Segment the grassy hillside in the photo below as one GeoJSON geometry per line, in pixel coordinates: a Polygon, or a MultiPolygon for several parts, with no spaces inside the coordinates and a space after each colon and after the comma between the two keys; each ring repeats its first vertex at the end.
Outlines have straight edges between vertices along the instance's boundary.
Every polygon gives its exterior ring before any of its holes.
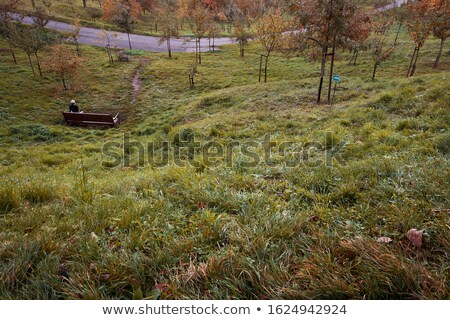
{"type": "MultiPolygon", "coordinates": [[[[106,53],[101,48],[81,47],[87,61],[73,90],[63,93],[58,82],[44,72],[44,79],[34,78],[23,54],[19,54],[19,66],[13,65],[11,57],[0,51],[0,180],[0,299],[104,299],[108,298],[215,299],[389,299],[447,299],[450,295],[448,283],[449,221],[449,78],[450,56],[443,55],[439,69],[432,69],[439,42],[431,39],[420,54],[416,76],[407,80],[405,76],[413,46],[403,32],[400,45],[393,57],[379,68],[376,81],[370,81],[372,64],[369,53],[363,53],[356,66],[347,66],[350,54],[340,51],[335,72],[342,75],[333,107],[314,104],[319,64],[301,57],[288,60],[276,55],[269,62],[269,83],[258,84],[259,48],[253,43],[243,59],[234,45],[204,56],[204,63],[198,67],[195,88],[190,90],[187,71],[195,60],[193,54],[176,54],[172,61],[163,54],[134,52],[132,62],[109,65],[106,53]],[[167,140],[179,145],[194,136],[199,143],[216,142],[219,148],[237,142],[251,147],[260,160],[255,166],[244,149],[234,148],[230,161],[211,163],[199,149],[191,154],[182,148],[181,159],[192,162],[183,166],[175,165],[172,152],[163,149],[167,140]],[[110,130],[64,127],[61,112],[74,97],[84,111],[121,112],[122,126],[110,130]],[[169,165],[153,166],[139,161],[137,148],[125,148],[125,157],[131,158],[129,166],[112,166],[113,159],[101,151],[105,142],[123,143],[125,137],[143,144],[154,141],[158,155],[169,155],[169,165]],[[142,87],[136,103],[132,104],[132,79],[142,58],[149,59],[141,74],[142,87]],[[422,248],[417,248],[405,236],[410,228],[425,230],[422,248]],[[263,144],[268,134],[275,145],[271,158],[264,161],[263,144]],[[308,159],[288,168],[285,163],[309,147],[308,159]],[[392,243],[376,242],[381,237],[391,237],[392,243]],[[278,147],[282,142],[292,142],[283,150],[278,147]],[[341,142],[347,143],[334,155],[341,142]]],[[[8,47],[1,38],[0,47],[8,47]]]]}

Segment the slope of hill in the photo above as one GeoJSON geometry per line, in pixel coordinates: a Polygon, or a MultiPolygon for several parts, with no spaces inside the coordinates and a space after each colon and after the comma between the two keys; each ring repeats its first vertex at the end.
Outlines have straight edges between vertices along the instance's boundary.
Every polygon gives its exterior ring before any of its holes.
{"type": "Polygon", "coordinates": [[[369,54],[364,52],[356,66],[348,66],[349,53],[340,51],[335,71],[343,78],[338,86],[333,107],[314,104],[319,64],[300,58],[273,57],[269,64],[269,83],[258,84],[259,48],[253,43],[245,58],[239,58],[235,45],[218,52],[205,54],[203,64],[198,67],[194,88],[190,90],[187,71],[194,61],[193,54],[177,54],[169,61],[165,54],[133,52],[132,62],[110,64],[101,48],[82,47],[86,62],[74,91],[62,92],[56,80],[44,71],[44,79],[33,78],[24,55],[19,55],[19,66],[13,65],[9,55],[0,53],[0,117],[0,286],[1,299],[91,299],[148,297],[168,299],[268,298],[273,299],[397,298],[442,299],[448,298],[449,204],[449,78],[450,56],[444,55],[438,70],[432,68],[439,41],[429,41],[421,53],[416,77],[405,79],[412,46],[404,33],[399,48],[390,60],[381,66],[376,81],[370,81],[372,64],[369,54]],[[107,130],[65,127],[60,113],[74,97],[85,111],[120,111],[124,118],[120,128],[107,130]],[[132,80],[142,58],[150,59],[141,72],[140,94],[132,105],[132,80]],[[405,234],[412,228],[424,231],[422,247],[412,245],[405,234]],[[152,142],[157,157],[148,163],[152,142]],[[159,158],[166,156],[168,165],[156,165],[159,158]],[[172,148],[181,147],[180,155],[166,146],[169,141],[172,148]],[[393,242],[379,242],[380,237],[389,237],[393,242]],[[267,156],[269,138],[272,154],[267,156]],[[145,151],[139,160],[139,148],[145,151]],[[113,163],[120,154],[121,163],[113,163]]]}

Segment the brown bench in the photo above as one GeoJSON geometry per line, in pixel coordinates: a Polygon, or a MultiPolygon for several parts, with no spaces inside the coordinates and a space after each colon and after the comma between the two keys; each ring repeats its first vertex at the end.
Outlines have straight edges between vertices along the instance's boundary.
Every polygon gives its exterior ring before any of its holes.
{"type": "Polygon", "coordinates": [[[66,124],[69,125],[94,126],[104,126],[115,127],[119,125],[119,117],[118,119],[119,114],[113,115],[109,113],[86,113],[66,112],[62,111],[66,124]]]}

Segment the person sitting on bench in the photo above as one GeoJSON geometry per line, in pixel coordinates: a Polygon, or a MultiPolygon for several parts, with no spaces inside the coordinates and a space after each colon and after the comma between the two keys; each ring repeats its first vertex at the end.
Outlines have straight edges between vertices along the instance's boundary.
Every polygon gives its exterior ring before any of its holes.
{"type": "Polygon", "coordinates": [[[72,112],[78,112],[76,113],[80,112],[75,100],[71,100],[71,104],[69,106],[69,111],[72,112]]]}

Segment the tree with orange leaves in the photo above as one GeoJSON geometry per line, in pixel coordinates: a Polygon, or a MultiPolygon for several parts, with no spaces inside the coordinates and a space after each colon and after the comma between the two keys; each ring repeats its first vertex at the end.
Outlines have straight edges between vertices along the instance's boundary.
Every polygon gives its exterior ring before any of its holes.
{"type": "Polygon", "coordinates": [[[354,18],[349,21],[349,24],[347,29],[342,40],[343,46],[349,49],[353,53],[348,65],[356,65],[357,59],[360,51],[367,51],[370,45],[368,41],[371,31],[372,21],[371,16],[374,15],[366,10],[364,11],[359,11],[355,12],[354,18]]]}
{"type": "Polygon", "coordinates": [[[211,24],[213,23],[213,17],[212,13],[205,5],[202,1],[198,0],[181,0],[180,5],[178,10],[179,18],[187,20],[191,30],[195,37],[196,45],[196,63],[201,65],[201,39],[204,38],[207,33],[211,28],[211,24]]]}
{"type": "Polygon", "coordinates": [[[417,0],[411,3],[408,3],[407,7],[407,19],[406,24],[410,37],[414,41],[415,45],[414,51],[408,68],[407,77],[410,77],[414,75],[418,58],[419,52],[426,40],[430,34],[432,29],[432,16],[433,0],[417,0]]]}
{"type": "Polygon", "coordinates": [[[132,48],[130,37],[130,33],[134,30],[137,20],[140,16],[142,12],[142,8],[137,0],[104,0],[102,8],[103,12],[103,16],[105,20],[114,24],[115,24],[125,32],[127,33],[128,37],[129,47],[131,51],[132,48]]]}
{"type": "MultiPolygon", "coordinates": [[[[297,29],[302,30],[303,36],[297,38],[307,42],[317,48],[321,51],[321,68],[317,99],[317,103],[321,103],[321,96],[326,70],[326,64],[328,57],[331,57],[330,62],[330,70],[329,72],[327,102],[331,104],[331,92],[336,46],[350,40],[357,39],[362,36],[366,36],[370,29],[371,19],[372,12],[366,8],[361,7],[359,1],[353,0],[296,0],[290,7],[290,11],[298,18],[297,29]]],[[[304,44],[300,44],[296,47],[303,48],[304,44]]]]}
{"type": "Polygon", "coordinates": [[[58,44],[51,48],[51,52],[45,61],[45,65],[49,71],[53,73],[62,81],[64,89],[68,91],[69,87],[67,81],[70,79],[74,79],[78,73],[78,69],[81,67],[84,60],[62,45],[58,44]]]}
{"type": "Polygon", "coordinates": [[[434,68],[438,67],[444,44],[445,40],[450,36],[450,0],[436,0],[433,4],[432,15],[432,31],[433,35],[441,40],[438,54],[434,64],[434,68]]]}

